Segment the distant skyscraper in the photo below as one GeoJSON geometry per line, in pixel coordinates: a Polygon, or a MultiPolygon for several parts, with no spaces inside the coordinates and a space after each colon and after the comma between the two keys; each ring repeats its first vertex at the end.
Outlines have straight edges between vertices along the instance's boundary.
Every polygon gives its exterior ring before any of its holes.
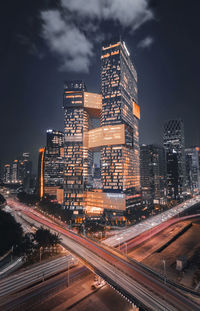
{"type": "Polygon", "coordinates": [[[57,189],[61,187],[63,187],[64,181],[64,136],[63,132],[52,130],[47,130],[47,145],[45,149],[44,164],[44,194],[47,195],[52,196],[56,198],[57,194],[57,189]]]}
{"type": "Polygon", "coordinates": [[[181,197],[186,188],[185,169],[185,154],[184,131],[184,125],[181,119],[171,120],[167,121],[164,125],[163,141],[164,147],[166,151],[167,167],[168,194],[170,199],[170,194],[174,193],[173,199],[177,198],[177,199],[181,197]],[[177,172],[178,176],[174,173],[173,175],[173,169],[175,169],[175,164],[177,160],[177,172]],[[174,184],[176,179],[177,185],[174,184]],[[171,190],[172,184],[174,189],[171,190]],[[172,165],[172,168],[169,166],[172,165]]]}
{"type": "Polygon", "coordinates": [[[14,160],[12,164],[11,182],[14,184],[20,183],[22,182],[20,174],[20,161],[18,160],[14,160]]]}
{"type": "Polygon", "coordinates": [[[40,148],[39,152],[38,165],[38,171],[37,178],[38,176],[37,185],[37,192],[41,199],[43,198],[44,194],[44,162],[45,152],[45,148],[40,148]]]}
{"type": "Polygon", "coordinates": [[[11,166],[10,164],[6,164],[5,166],[4,164],[4,172],[3,181],[6,185],[7,184],[11,183],[11,166]]]}
{"type": "Polygon", "coordinates": [[[185,149],[186,163],[186,175],[187,189],[193,193],[198,193],[200,190],[200,176],[199,157],[199,149],[198,147],[194,147],[192,148],[187,148],[185,149]]]}
{"type": "Polygon", "coordinates": [[[40,149],[39,157],[38,174],[38,188],[40,193],[40,197],[46,196],[50,196],[56,199],[57,195],[57,191],[59,188],[63,188],[64,180],[64,135],[62,132],[53,130],[47,130],[47,144],[45,148],[40,149]]]}
{"type": "Polygon", "coordinates": [[[30,190],[31,177],[32,167],[32,163],[30,159],[30,155],[27,151],[26,153],[23,153],[20,163],[20,179],[23,185],[24,190],[27,192],[30,190]]]}
{"type": "Polygon", "coordinates": [[[140,166],[141,182],[142,198],[145,202],[149,204],[158,203],[164,203],[166,196],[166,169],[165,152],[163,147],[156,145],[150,144],[152,145],[140,145],[140,166]]]}

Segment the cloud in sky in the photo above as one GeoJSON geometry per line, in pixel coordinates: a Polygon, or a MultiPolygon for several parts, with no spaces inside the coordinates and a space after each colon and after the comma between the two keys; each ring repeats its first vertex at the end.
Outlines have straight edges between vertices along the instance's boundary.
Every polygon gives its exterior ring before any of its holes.
{"type": "Polygon", "coordinates": [[[154,41],[153,37],[149,36],[147,36],[147,37],[140,41],[137,46],[139,48],[149,48],[152,44],[154,41]]]}
{"type": "Polygon", "coordinates": [[[42,36],[52,52],[60,58],[61,62],[60,69],[67,71],[84,72],[88,72],[92,56],[94,55],[94,49],[95,41],[94,37],[98,38],[103,37],[100,28],[100,24],[105,21],[111,21],[115,25],[134,31],[147,21],[153,18],[153,14],[148,5],[149,0],[66,0],[61,0],[60,7],[56,9],[49,10],[41,12],[42,28],[42,36]]]}
{"type": "Polygon", "coordinates": [[[70,21],[68,21],[62,17],[61,13],[57,10],[49,10],[41,13],[42,21],[43,19],[42,34],[43,38],[45,39],[51,51],[56,53],[61,58],[62,62],[60,69],[68,71],[83,72],[88,72],[89,67],[90,59],[93,55],[93,46],[91,42],[87,39],[84,33],[80,31],[78,27],[70,21]]]}

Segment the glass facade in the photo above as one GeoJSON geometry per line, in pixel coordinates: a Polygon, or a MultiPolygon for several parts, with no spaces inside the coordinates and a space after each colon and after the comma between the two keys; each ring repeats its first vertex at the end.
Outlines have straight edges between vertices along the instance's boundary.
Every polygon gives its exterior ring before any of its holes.
{"type": "Polygon", "coordinates": [[[45,148],[40,148],[39,158],[38,175],[39,179],[38,181],[40,197],[46,196],[50,196],[56,199],[57,193],[57,189],[63,188],[64,182],[64,135],[62,132],[53,130],[47,130],[47,143],[45,148]]]}
{"type": "MultiPolygon", "coordinates": [[[[170,159],[170,163],[167,163],[167,167],[168,193],[174,193],[174,189],[170,189],[172,184],[174,183],[174,179],[178,178],[178,181],[176,186],[175,186],[177,194],[176,193],[176,198],[177,198],[183,195],[182,194],[186,189],[186,185],[185,162],[185,153],[184,130],[184,124],[182,120],[180,119],[176,119],[174,120],[170,120],[164,123],[163,141],[164,147],[166,151],[166,155],[167,159],[170,159]],[[174,176],[171,181],[170,179],[173,174],[173,169],[170,168],[170,164],[171,162],[172,167],[174,167],[175,159],[177,156],[177,160],[178,166],[177,171],[178,177],[174,176]]],[[[170,199],[170,194],[169,197],[170,199]]]]}
{"type": "Polygon", "coordinates": [[[159,203],[164,202],[166,197],[166,184],[165,180],[166,176],[166,165],[164,148],[158,145],[150,145],[140,145],[140,164],[141,182],[142,198],[145,203],[150,204],[154,203],[155,201],[159,203]]]}
{"type": "Polygon", "coordinates": [[[70,81],[65,83],[64,90],[63,106],[64,110],[64,124],[65,128],[64,137],[65,170],[64,177],[64,193],[65,197],[64,201],[65,207],[74,210],[84,210],[86,214],[102,214],[104,209],[118,210],[123,211],[128,207],[133,207],[136,201],[140,200],[138,193],[140,186],[139,159],[139,134],[138,127],[140,116],[140,109],[137,103],[137,75],[124,42],[116,40],[116,41],[103,44],[102,48],[101,63],[101,94],[89,93],[83,81],[70,81]]]}
{"type": "Polygon", "coordinates": [[[116,40],[110,42],[104,43],[102,47],[101,65],[102,101],[101,126],[116,125],[124,124],[124,130],[125,142],[119,141],[118,146],[113,146],[111,141],[109,145],[103,147],[101,151],[101,165],[103,189],[104,192],[113,192],[126,193],[130,195],[138,192],[140,187],[139,158],[139,136],[138,125],[140,117],[140,110],[137,104],[137,74],[133,65],[130,59],[130,55],[126,47],[124,42],[116,40]]]}

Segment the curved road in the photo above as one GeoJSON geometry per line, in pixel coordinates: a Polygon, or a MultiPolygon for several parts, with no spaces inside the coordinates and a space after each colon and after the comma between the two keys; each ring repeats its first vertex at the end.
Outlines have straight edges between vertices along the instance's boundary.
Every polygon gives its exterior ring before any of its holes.
{"type": "MultiPolygon", "coordinates": [[[[200,306],[181,294],[173,288],[162,283],[159,279],[154,276],[138,263],[129,262],[126,258],[110,248],[98,244],[88,239],[82,237],[69,230],[63,228],[42,216],[30,208],[21,207],[21,213],[31,219],[34,224],[42,225],[60,233],[65,247],[69,249],[76,254],[86,262],[107,281],[128,297],[137,303],[139,302],[149,310],[154,310],[173,311],[177,310],[184,311],[200,311],[200,306]]],[[[10,201],[10,206],[16,208],[18,204],[16,201],[13,205],[10,201]]]]}

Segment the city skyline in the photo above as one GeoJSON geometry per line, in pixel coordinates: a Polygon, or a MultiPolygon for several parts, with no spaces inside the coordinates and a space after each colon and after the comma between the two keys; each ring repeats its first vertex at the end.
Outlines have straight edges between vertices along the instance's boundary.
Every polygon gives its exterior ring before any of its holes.
{"type": "MultiPolygon", "coordinates": [[[[197,55],[200,47],[196,41],[197,20],[195,18],[195,13],[200,5],[194,1],[190,7],[186,6],[186,1],[164,4],[153,1],[148,9],[142,13],[151,12],[154,16],[130,34],[130,25],[124,25],[124,21],[120,20],[117,27],[112,20],[101,22],[101,35],[112,35],[114,31],[121,29],[122,34],[133,57],[138,72],[139,102],[142,108],[142,116],[140,128],[141,138],[139,143],[161,143],[162,125],[166,119],[183,118],[185,125],[186,143],[187,147],[200,144],[198,125],[198,108],[195,95],[197,91],[197,74],[199,66],[197,55]],[[187,9],[187,20],[190,26],[182,24],[185,20],[184,15],[187,9]],[[171,13],[171,26],[167,21],[171,13]],[[180,14],[178,14],[178,5],[181,5],[180,14]],[[188,49],[192,43],[193,49],[188,49]],[[174,26],[176,31],[171,31],[174,26]],[[143,41],[146,38],[150,40],[143,41]]],[[[7,134],[2,136],[2,145],[9,141],[9,145],[2,151],[0,161],[4,164],[12,161],[14,153],[16,158],[21,152],[31,152],[36,163],[38,149],[45,142],[45,133],[48,128],[54,128],[62,131],[64,126],[62,115],[62,96],[63,80],[74,79],[81,76],[85,81],[91,91],[99,92],[100,82],[93,82],[97,71],[99,52],[102,39],[99,34],[98,42],[94,44],[97,56],[89,56],[89,74],[66,71],[62,72],[58,71],[59,61],[49,50],[44,38],[37,38],[41,31],[41,13],[48,10],[59,11],[57,7],[52,7],[51,1],[47,1],[45,6],[38,3],[31,4],[32,8],[31,16],[25,3],[22,4],[24,9],[20,11],[20,6],[16,11],[18,15],[3,34],[4,43],[0,52],[2,64],[1,85],[1,95],[3,106],[0,125],[2,132],[7,134]],[[22,20],[15,28],[13,23],[17,21],[22,16],[22,20]],[[14,55],[9,52],[12,46],[15,50],[14,55]],[[12,92],[7,91],[12,85],[12,92]],[[31,29],[35,35],[30,35],[31,29]],[[24,25],[29,25],[26,30],[24,25]]],[[[10,16],[5,3],[3,8],[4,16],[3,21],[7,26],[10,16]]]]}

